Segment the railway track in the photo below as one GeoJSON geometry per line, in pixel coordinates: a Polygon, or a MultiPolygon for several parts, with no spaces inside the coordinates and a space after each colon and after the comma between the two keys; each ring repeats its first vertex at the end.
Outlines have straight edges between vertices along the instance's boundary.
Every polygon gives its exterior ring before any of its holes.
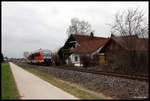
{"type": "Polygon", "coordinates": [[[99,71],[88,71],[88,72],[96,74],[100,74],[110,76],[120,77],[130,79],[144,81],[148,81],[148,76],[146,77],[147,76],[134,75],[128,75],[116,73],[103,72],[99,71]]]}
{"type": "MultiPolygon", "coordinates": [[[[101,75],[111,76],[124,78],[129,79],[137,80],[144,81],[148,81],[148,78],[149,76],[145,74],[141,74],[141,75],[133,73],[134,74],[125,74],[110,72],[99,71],[84,69],[70,68],[60,68],[63,69],[70,70],[83,72],[96,74],[101,75]]],[[[56,68],[58,68],[57,66],[56,68]]]]}
{"type": "MultiPolygon", "coordinates": [[[[67,70],[77,71],[82,72],[91,73],[95,74],[102,75],[110,76],[123,78],[135,80],[144,81],[148,82],[149,78],[148,80],[149,76],[145,74],[136,74],[134,73],[130,74],[132,73],[128,74],[117,73],[111,72],[106,72],[102,71],[90,70],[82,68],[68,67],[59,67],[55,66],[52,68],[55,68],[67,70]]],[[[44,68],[40,68],[43,69],[45,71],[44,69],[48,69],[50,67],[46,66],[40,66],[44,68]]],[[[36,67],[40,65],[32,65],[26,64],[28,65],[35,68],[36,67]]]]}

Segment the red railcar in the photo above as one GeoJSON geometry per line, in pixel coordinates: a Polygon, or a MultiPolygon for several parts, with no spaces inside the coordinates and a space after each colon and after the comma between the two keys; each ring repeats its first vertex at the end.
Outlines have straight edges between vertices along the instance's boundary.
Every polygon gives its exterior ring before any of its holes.
{"type": "Polygon", "coordinates": [[[41,49],[30,53],[28,57],[27,58],[27,62],[33,64],[44,64],[48,65],[52,64],[53,55],[51,51],[49,50],[45,50],[47,49],[43,50],[41,49]]]}

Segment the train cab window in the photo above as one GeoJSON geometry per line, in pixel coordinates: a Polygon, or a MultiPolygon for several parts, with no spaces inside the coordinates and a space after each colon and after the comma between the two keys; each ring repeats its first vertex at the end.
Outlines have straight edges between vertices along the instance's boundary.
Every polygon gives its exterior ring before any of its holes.
{"type": "Polygon", "coordinates": [[[37,53],[37,56],[40,57],[40,53],[37,53]]]}
{"type": "Polygon", "coordinates": [[[47,50],[43,50],[42,52],[42,56],[46,59],[50,59],[51,58],[50,54],[51,56],[51,51],[47,50]]]}
{"type": "Polygon", "coordinates": [[[35,53],[34,55],[35,57],[39,57],[40,55],[40,53],[35,53]]]}

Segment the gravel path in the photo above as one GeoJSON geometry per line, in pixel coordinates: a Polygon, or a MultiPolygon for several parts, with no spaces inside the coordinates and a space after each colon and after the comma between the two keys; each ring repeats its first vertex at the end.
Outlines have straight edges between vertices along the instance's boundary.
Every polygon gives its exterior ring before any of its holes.
{"type": "Polygon", "coordinates": [[[12,63],[10,63],[10,66],[14,76],[16,83],[18,89],[21,96],[22,96],[21,99],[78,99],[71,95],[56,87],[45,81],[34,75],[33,74],[26,71],[12,63]]]}

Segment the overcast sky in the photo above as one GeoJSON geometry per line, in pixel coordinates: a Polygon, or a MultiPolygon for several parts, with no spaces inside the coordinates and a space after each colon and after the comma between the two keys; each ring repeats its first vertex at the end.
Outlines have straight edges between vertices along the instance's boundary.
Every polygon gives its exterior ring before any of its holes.
{"type": "Polygon", "coordinates": [[[23,57],[23,53],[24,51],[28,51],[30,52],[36,50],[40,48],[45,49],[49,49],[53,51],[54,52],[55,51],[62,46],[63,46],[67,38],[66,30],[70,24],[70,20],[75,17],[76,17],[80,20],[84,20],[89,22],[91,24],[92,28],[95,32],[94,36],[109,37],[110,35],[110,29],[108,25],[106,24],[111,23],[112,23],[114,19],[114,15],[118,12],[120,12],[128,8],[135,8],[139,7],[145,11],[146,18],[148,15],[148,2],[2,2],[2,52],[4,56],[16,58],[21,58],[23,57]]]}

